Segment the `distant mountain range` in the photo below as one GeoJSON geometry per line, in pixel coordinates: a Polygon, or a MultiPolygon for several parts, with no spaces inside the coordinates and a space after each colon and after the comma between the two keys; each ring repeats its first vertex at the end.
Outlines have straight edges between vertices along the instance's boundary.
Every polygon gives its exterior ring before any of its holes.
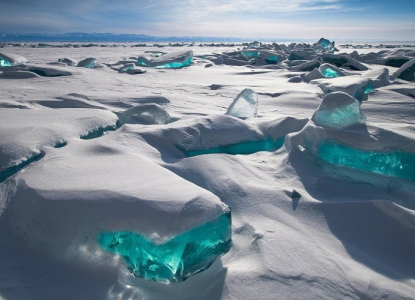
{"type": "MultiPolygon", "coordinates": [[[[76,33],[54,34],[10,34],[0,33],[0,42],[235,42],[252,41],[256,40],[251,38],[231,37],[207,37],[199,36],[201,37],[187,36],[180,37],[172,36],[155,36],[140,34],[125,34],[103,33],[76,33]]],[[[261,41],[287,41],[282,39],[261,39],[261,41]]]]}

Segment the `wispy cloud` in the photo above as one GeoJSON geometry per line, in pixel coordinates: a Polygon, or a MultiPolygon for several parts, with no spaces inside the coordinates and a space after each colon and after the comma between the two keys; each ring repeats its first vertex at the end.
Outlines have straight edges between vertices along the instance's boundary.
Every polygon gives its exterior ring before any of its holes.
{"type": "Polygon", "coordinates": [[[315,36],[347,36],[360,35],[387,34],[391,36],[401,36],[414,37],[413,30],[407,29],[415,25],[411,10],[415,9],[415,2],[407,3],[405,8],[395,5],[392,1],[384,0],[352,0],[116,0],[73,0],[69,1],[53,0],[1,0],[0,28],[9,32],[71,32],[75,31],[94,32],[105,32],[143,33],[157,35],[237,36],[246,37],[296,37],[301,38],[315,36]],[[396,20],[405,22],[400,32],[396,20]]]}

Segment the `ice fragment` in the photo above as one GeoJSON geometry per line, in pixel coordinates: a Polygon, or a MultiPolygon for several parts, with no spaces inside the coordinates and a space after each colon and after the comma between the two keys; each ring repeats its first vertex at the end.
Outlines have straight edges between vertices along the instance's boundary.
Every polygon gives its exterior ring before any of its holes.
{"type": "Polygon", "coordinates": [[[194,275],[207,269],[216,259],[229,251],[231,244],[231,212],[227,211],[216,219],[194,228],[175,237],[163,243],[158,243],[143,235],[136,233],[127,231],[123,232],[106,232],[101,234],[99,238],[99,242],[102,247],[108,251],[121,255],[125,261],[131,273],[136,277],[168,284],[181,282],[194,275]]]}
{"type": "Polygon", "coordinates": [[[323,98],[322,102],[314,114],[312,118],[315,124],[320,126],[325,127],[336,129],[341,129],[350,126],[354,124],[365,124],[366,118],[361,111],[360,104],[356,99],[345,93],[341,92],[334,92],[329,94],[328,94],[323,98]]]}
{"type": "Polygon", "coordinates": [[[251,118],[257,116],[258,106],[258,98],[256,93],[251,89],[246,88],[242,91],[234,100],[227,110],[226,115],[242,118],[251,118]]]}
{"type": "Polygon", "coordinates": [[[389,152],[379,152],[358,150],[343,144],[333,141],[324,141],[319,145],[318,152],[318,157],[324,161],[334,165],[345,167],[388,176],[398,177],[410,180],[415,182],[415,154],[397,151],[389,152]]]}

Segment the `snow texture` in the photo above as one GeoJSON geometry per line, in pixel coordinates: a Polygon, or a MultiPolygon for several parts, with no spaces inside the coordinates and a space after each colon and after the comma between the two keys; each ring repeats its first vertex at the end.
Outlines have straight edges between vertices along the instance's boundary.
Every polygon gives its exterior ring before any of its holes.
{"type": "Polygon", "coordinates": [[[322,39],[316,43],[227,43],[221,42],[137,44],[131,43],[1,43],[2,51],[30,59],[0,69],[0,299],[176,300],[303,299],[413,299],[415,294],[415,185],[414,82],[411,76],[412,61],[415,57],[414,44],[338,44],[322,39]],[[73,66],[91,56],[90,62],[99,62],[93,70],[73,66]],[[190,65],[172,70],[156,67],[185,62],[193,53],[190,65]],[[341,76],[329,78],[324,77],[326,63],[334,71],[341,76]],[[258,56],[248,60],[240,53],[248,49],[258,56]],[[144,69],[144,75],[129,75],[144,69]],[[140,60],[151,66],[140,66],[140,60]],[[54,76],[66,72],[70,76],[54,76]]]}

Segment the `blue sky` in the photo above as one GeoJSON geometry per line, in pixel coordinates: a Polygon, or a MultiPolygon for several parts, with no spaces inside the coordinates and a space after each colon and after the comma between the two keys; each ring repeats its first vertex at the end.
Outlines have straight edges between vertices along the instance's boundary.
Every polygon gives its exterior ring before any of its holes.
{"type": "Polygon", "coordinates": [[[92,32],[136,33],[164,36],[227,36],[260,38],[315,39],[323,36],[327,38],[340,39],[410,40],[415,40],[415,0],[239,0],[116,0],[0,0],[0,32],[11,33],[47,33],[92,32]]]}

